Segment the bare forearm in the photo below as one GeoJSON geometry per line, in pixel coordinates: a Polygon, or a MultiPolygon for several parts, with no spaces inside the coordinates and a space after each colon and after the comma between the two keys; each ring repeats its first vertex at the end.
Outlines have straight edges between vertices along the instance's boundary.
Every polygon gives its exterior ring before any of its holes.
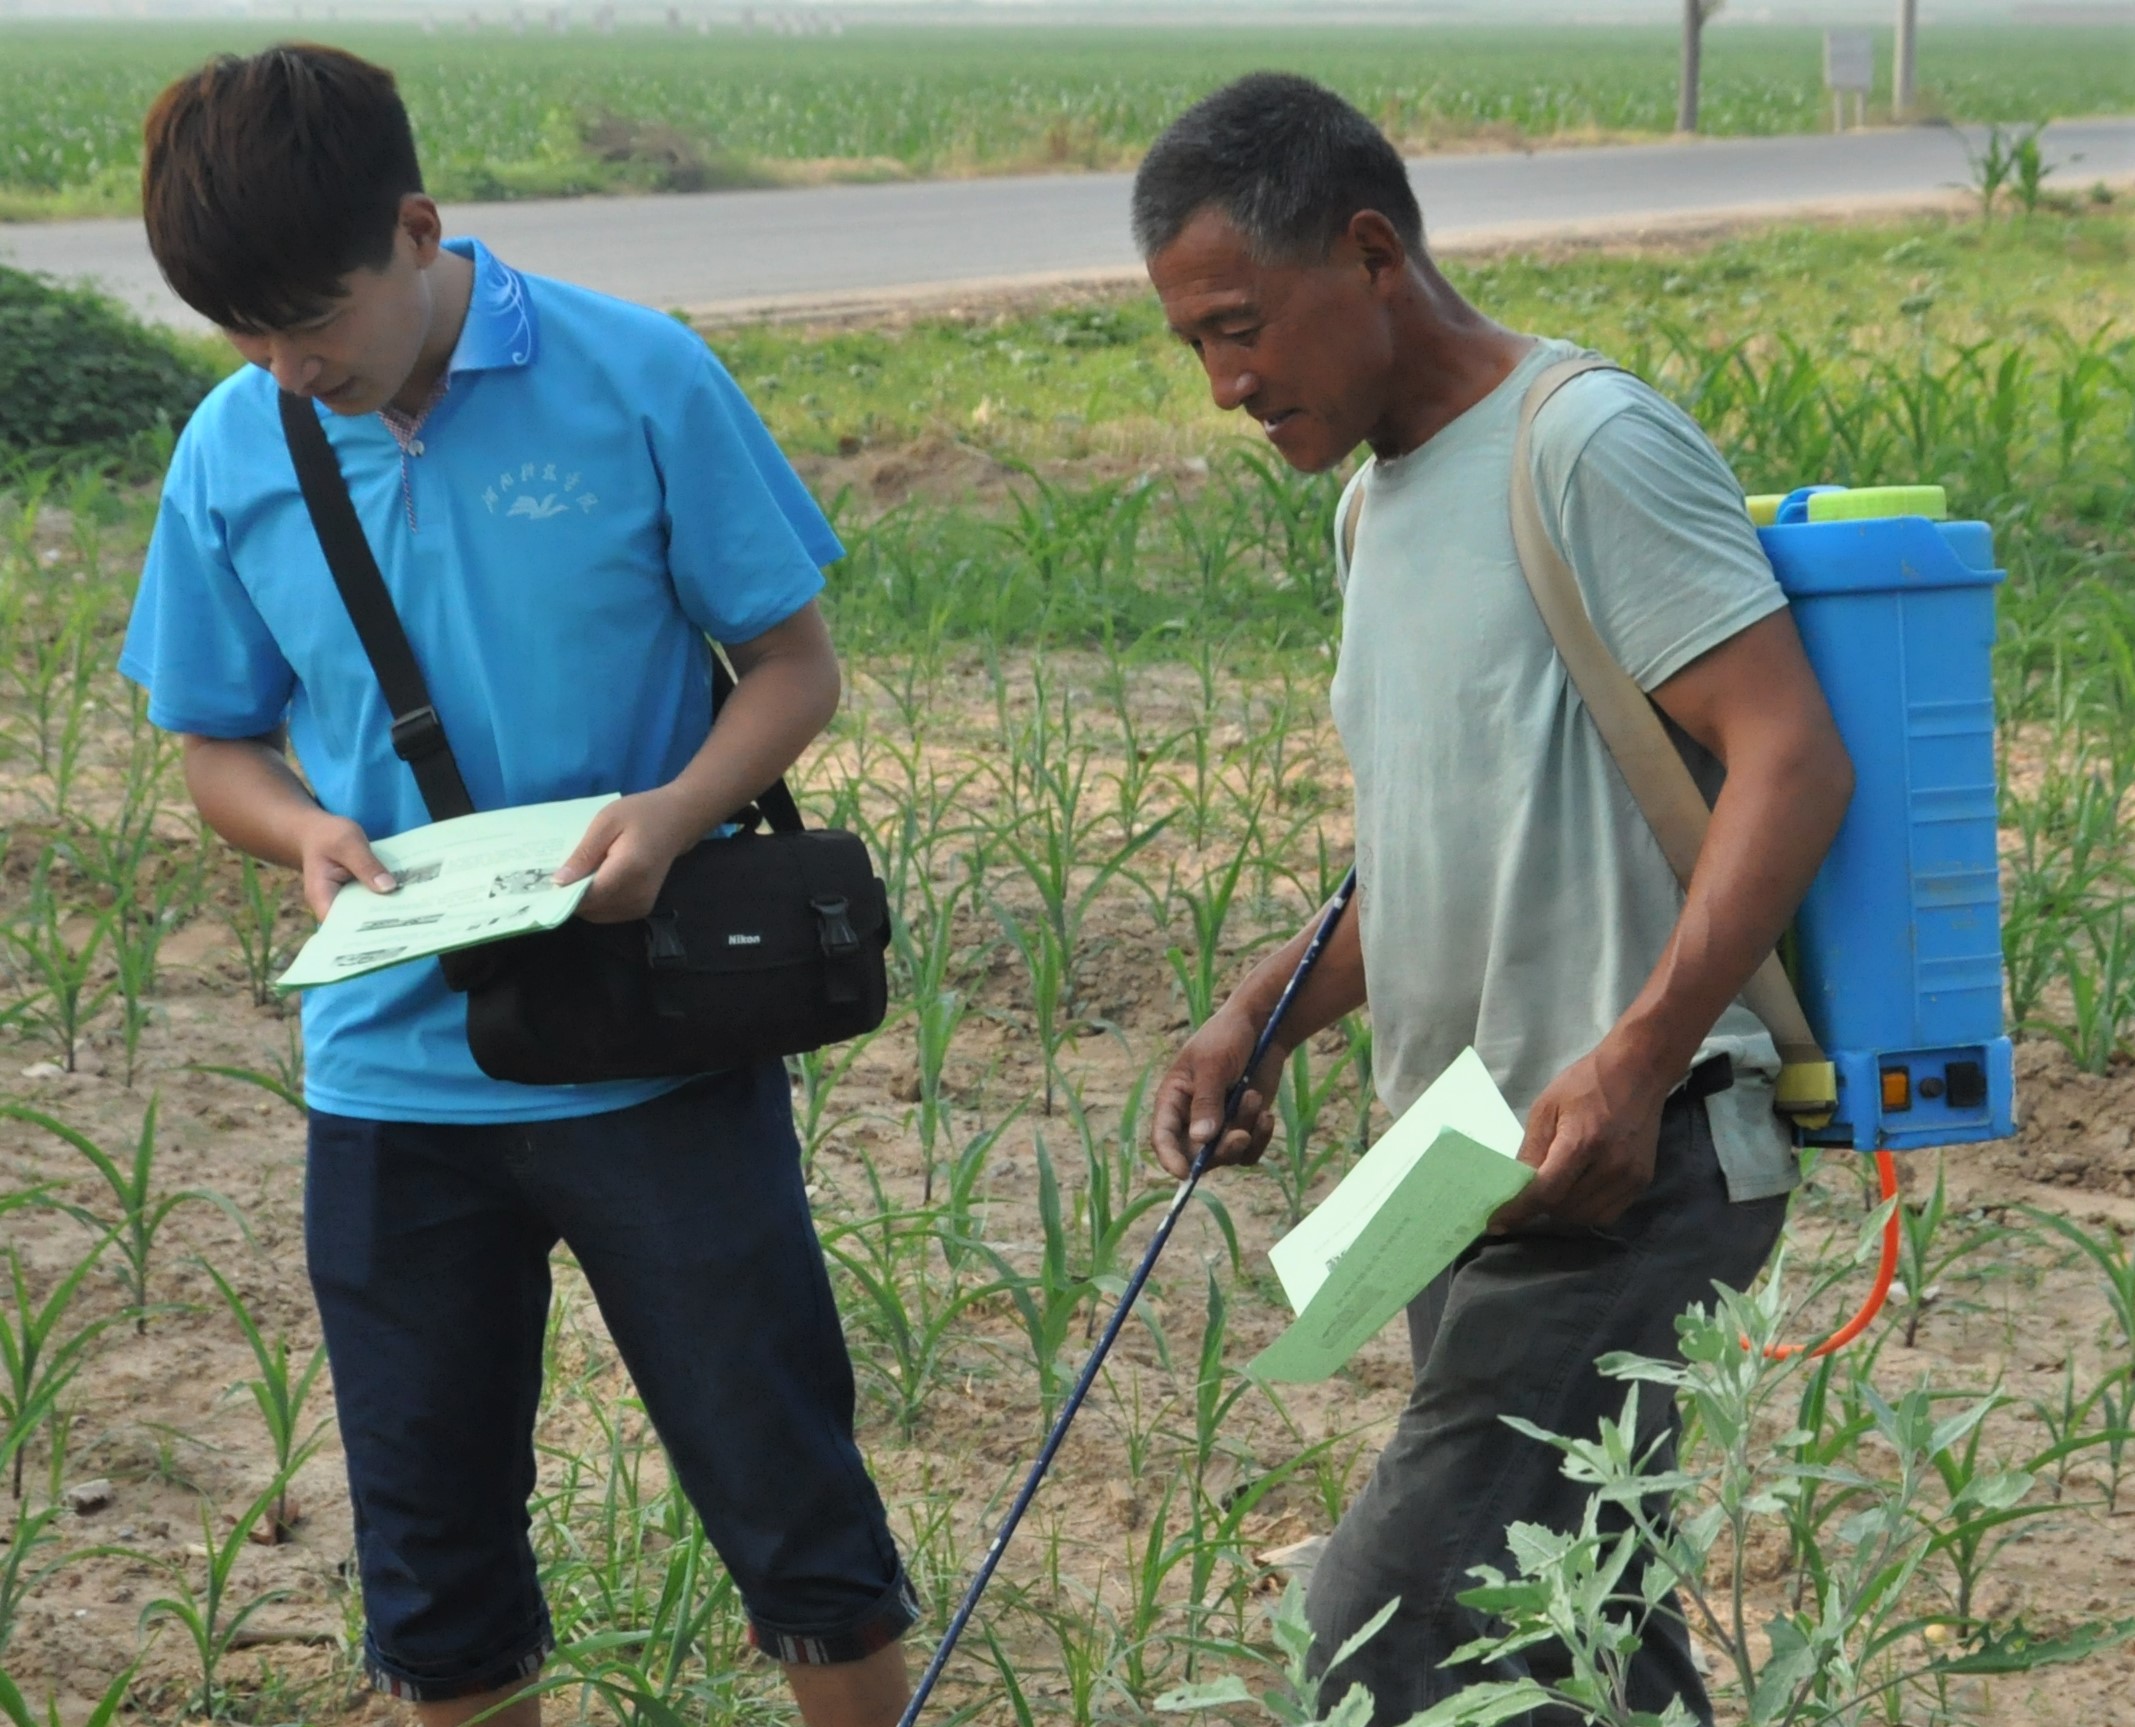
{"type": "Polygon", "coordinates": [[[187,734],[184,740],[183,767],[188,794],[209,826],[228,843],[261,860],[290,867],[302,864],[304,832],[324,815],[273,738],[216,739],[187,734]]]}
{"type": "Polygon", "coordinates": [[[391,892],[394,880],[373,853],[359,825],[321,809],[284,757],[279,736],[236,740],[213,739],[189,734],[184,738],[184,769],[188,791],[204,819],[224,840],[253,857],[299,870],[305,899],[314,915],[323,918],[342,885],[356,880],[375,892],[391,892]]]}
{"type": "Polygon", "coordinates": [[[1674,932],[1651,976],[1611,1036],[1654,1072],[1676,1076],[1688,1068],[1704,1038],[1778,941],[1816,873],[1842,819],[1851,790],[1850,768],[1834,737],[1812,735],[1760,740],[1760,750],[1732,764],[1674,932]]]}
{"type": "MultiPolygon", "coordinates": [[[[1366,988],[1360,936],[1361,889],[1345,912],[1313,972],[1293,1002],[1281,1033],[1281,1042],[1289,1049],[1366,1004],[1366,988]]],[[[1288,942],[1261,960],[1237,987],[1224,1005],[1224,1011],[1242,1014],[1256,1031],[1266,1024],[1282,992],[1319,927],[1324,911],[1288,942]]]]}
{"type": "Polygon", "coordinates": [[[835,715],[841,683],[835,659],[795,655],[767,658],[745,670],[720,710],[718,722],[690,762],[665,790],[688,814],[688,821],[700,834],[728,817],[782,777],[835,715]]]}
{"type": "Polygon", "coordinates": [[[1253,1162],[1267,1144],[1274,1122],[1268,1106],[1288,1051],[1366,1001],[1357,900],[1336,928],[1313,973],[1294,1000],[1278,1039],[1254,1072],[1248,1072],[1257,1039],[1326,914],[1255,966],[1222,1006],[1190,1039],[1159,1083],[1152,1106],[1152,1146],[1162,1166],[1175,1177],[1185,1177],[1201,1148],[1209,1146],[1215,1162],[1253,1162]],[[1229,1092],[1242,1075],[1251,1083],[1232,1109],[1229,1092]]]}

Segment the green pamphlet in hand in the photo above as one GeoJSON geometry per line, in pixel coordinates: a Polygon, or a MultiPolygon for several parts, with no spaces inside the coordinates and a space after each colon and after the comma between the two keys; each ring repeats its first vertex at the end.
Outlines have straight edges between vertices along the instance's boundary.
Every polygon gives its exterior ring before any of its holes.
{"type": "Polygon", "coordinates": [[[320,926],[274,986],[284,992],[330,985],[408,961],[556,927],[573,914],[591,884],[591,876],[561,888],[551,878],[578,843],[597,812],[616,797],[616,793],[465,815],[374,842],[372,850],[397,880],[396,890],[381,895],[354,881],[341,887],[320,926]]]}
{"type": "Polygon", "coordinates": [[[1271,1249],[1270,1257],[1298,1317],[1247,1369],[1266,1381],[1301,1382],[1323,1379],[1338,1369],[1481,1233],[1490,1216],[1532,1180],[1534,1171],[1516,1161],[1524,1130],[1471,1048],[1419,1097],[1327,1199],[1271,1249]]]}

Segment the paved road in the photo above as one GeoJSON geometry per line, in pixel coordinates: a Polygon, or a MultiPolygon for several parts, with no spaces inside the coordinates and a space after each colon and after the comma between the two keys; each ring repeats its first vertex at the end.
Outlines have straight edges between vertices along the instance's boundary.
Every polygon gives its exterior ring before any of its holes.
{"type": "MultiPolygon", "coordinates": [[[[1131,274],[1137,267],[1126,229],[1127,176],[1085,175],[463,206],[446,212],[453,231],[477,231],[511,262],[664,308],[730,311],[777,304],[863,301],[937,290],[1131,274]]],[[[1968,177],[1963,144],[1949,129],[1926,129],[1423,158],[1410,165],[1431,235],[1445,245],[1550,233],[1931,197],[1968,177]]],[[[182,325],[198,321],[164,289],[133,220],[0,226],[0,260],[68,278],[90,276],[149,316],[182,325]]],[[[2135,119],[2061,123],[2048,132],[2048,158],[2069,161],[2056,182],[2074,185],[2135,175],[2135,119]]]]}

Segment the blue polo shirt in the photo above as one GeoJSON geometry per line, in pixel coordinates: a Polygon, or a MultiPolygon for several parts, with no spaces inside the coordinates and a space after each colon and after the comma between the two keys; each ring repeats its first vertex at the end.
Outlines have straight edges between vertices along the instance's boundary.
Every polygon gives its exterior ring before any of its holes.
{"type": "MultiPolygon", "coordinates": [[[[506,267],[475,241],[449,242],[476,265],[473,297],[440,397],[406,452],[380,417],[320,415],[477,809],[653,788],[673,778],[700,748],[710,724],[710,639],[743,643],[789,618],[822,588],[821,567],[843,553],[834,533],[740,392],[700,338],[668,316],[506,267]]],[[[176,445],[119,668],[149,692],[149,719],[163,729],[226,739],[258,735],[283,725],[320,805],[383,837],[429,821],[412,774],[390,748],[390,714],[326,567],[283,439],[273,378],[248,366],[205,399],[176,445]]],[[[579,1115],[628,1106],[674,1082],[527,1088],[483,1076],[466,1047],[464,1004],[427,959],[305,994],[306,1100],[318,1111],[383,1120],[481,1122],[579,1115]]]]}

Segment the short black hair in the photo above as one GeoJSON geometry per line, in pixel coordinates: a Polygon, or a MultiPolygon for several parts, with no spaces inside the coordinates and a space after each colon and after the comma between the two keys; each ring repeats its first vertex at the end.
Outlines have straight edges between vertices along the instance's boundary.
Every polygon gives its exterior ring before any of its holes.
{"type": "Polygon", "coordinates": [[[1209,95],[1182,114],[1155,143],[1137,171],[1131,202],[1134,238],[1145,260],[1171,244],[1199,212],[1214,207],[1230,219],[1263,262],[1321,259],[1356,214],[1369,208],[1385,217],[1412,252],[1423,250],[1422,216],[1399,153],[1372,122],[1340,97],[1307,78],[1264,71],[1248,75],[1209,95]]]}
{"type": "Polygon", "coordinates": [[[142,202],[151,251],[177,296],[216,326],[251,333],[286,328],[324,312],[352,270],[382,268],[391,258],[402,196],[424,190],[411,127],[391,73],[340,49],[283,43],[246,58],[224,54],[167,87],[144,124],[142,202]]]}

